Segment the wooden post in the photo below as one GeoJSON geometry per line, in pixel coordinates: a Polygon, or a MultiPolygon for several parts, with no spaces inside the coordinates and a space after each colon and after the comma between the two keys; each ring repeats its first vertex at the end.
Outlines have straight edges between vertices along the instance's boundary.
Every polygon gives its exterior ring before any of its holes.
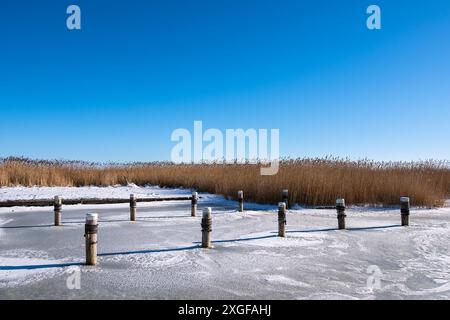
{"type": "Polygon", "coordinates": [[[62,198],[58,196],[55,196],[54,199],[54,225],[56,226],[60,226],[61,224],[61,220],[62,202],[62,198]]]}
{"type": "Polygon", "coordinates": [[[346,216],[345,211],[345,199],[337,199],[336,202],[336,206],[338,222],[338,228],[339,230],[343,230],[346,229],[346,224],[345,220],[346,216]]]}
{"type": "Polygon", "coordinates": [[[211,236],[212,226],[211,209],[210,207],[203,209],[203,216],[201,224],[202,230],[202,248],[211,248],[211,236]]]}
{"type": "Polygon", "coordinates": [[[192,192],[191,205],[191,216],[194,217],[196,216],[197,207],[198,203],[198,193],[196,192],[192,192]]]}
{"type": "Polygon", "coordinates": [[[97,262],[97,244],[98,222],[98,214],[94,213],[90,213],[86,215],[85,233],[86,249],[86,265],[96,266],[97,262]]]}
{"type": "Polygon", "coordinates": [[[286,226],[287,222],[286,217],[286,203],[284,202],[280,202],[278,208],[278,233],[279,237],[286,237],[286,226]]]}
{"type": "Polygon", "coordinates": [[[241,189],[239,192],[238,190],[238,197],[239,205],[238,210],[239,212],[243,212],[244,210],[244,193],[241,189]]]}
{"type": "Polygon", "coordinates": [[[284,189],[283,191],[282,189],[282,203],[283,201],[286,205],[286,209],[287,209],[291,208],[289,206],[289,202],[288,197],[289,199],[289,193],[288,189],[284,189]]]}
{"type": "Polygon", "coordinates": [[[135,195],[134,194],[130,194],[130,221],[136,221],[137,201],[137,199],[135,195]]]}
{"type": "Polygon", "coordinates": [[[410,198],[408,197],[402,197],[400,198],[401,208],[401,225],[404,226],[409,226],[410,207],[410,198]]]}

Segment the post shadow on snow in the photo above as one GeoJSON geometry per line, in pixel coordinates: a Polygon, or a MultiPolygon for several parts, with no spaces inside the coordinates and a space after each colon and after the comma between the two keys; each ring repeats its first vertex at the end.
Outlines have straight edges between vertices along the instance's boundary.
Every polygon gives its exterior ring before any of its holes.
{"type": "MultiPolygon", "coordinates": [[[[136,221],[130,221],[130,219],[113,219],[103,220],[99,219],[98,222],[99,224],[106,223],[128,222],[133,222],[134,225],[140,221],[142,221],[156,219],[161,219],[182,218],[192,218],[190,214],[186,214],[184,215],[161,216],[138,216],[136,217],[136,221]]],[[[74,221],[66,222],[62,221],[62,224],[83,224],[86,222],[82,221],[74,221]]]]}
{"type": "MultiPolygon", "coordinates": [[[[266,236],[253,237],[245,238],[230,239],[222,240],[216,240],[210,241],[213,243],[226,243],[239,242],[246,241],[259,240],[273,238],[279,237],[276,235],[268,235],[266,236]]],[[[202,243],[200,242],[193,242],[196,243],[202,243]]]]}
{"type": "MultiPolygon", "coordinates": [[[[403,227],[399,224],[395,224],[397,225],[376,226],[370,227],[354,227],[346,228],[346,231],[361,231],[374,230],[378,230],[395,228],[399,228],[403,227]]],[[[291,230],[285,231],[288,233],[310,233],[323,232],[336,231],[340,229],[336,228],[327,228],[325,229],[320,229],[300,230],[291,230]]],[[[278,233],[276,232],[270,232],[273,233],[278,233]]]]}
{"type": "MultiPolygon", "coordinates": [[[[86,223],[83,221],[62,221],[60,226],[55,226],[54,224],[42,225],[35,225],[15,226],[4,226],[0,227],[0,229],[23,229],[42,228],[55,228],[60,229],[66,227],[64,226],[73,225],[83,225],[86,223]]],[[[131,220],[127,220],[123,219],[124,220],[107,220],[101,221],[103,220],[98,221],[101,223],[118,222],[126,222],[131,220]]]]}
{"type": "MultiPolygon", "coordinates": [[[[123,252],[103,253],[98,254],[99,257],[106,256],[127,255],[140,254],[157,253],[168,252],[185,251],[199,249],[201,248],[200,243],[202,242],[192,242],[196,245],[190,246],[173,248],[157,249],[144,250],[128,251],[123,252]]],[[[213,243],[219,243],[236,242],[256,240],[272,238],[278,237],[274,235],[268,235],[266,236],[255,237],[247,238],[243,238],[223,240],[217,240],[211,242],[213,243]]]]}
{"type": "MultiPolygon", "coordinates": [[[[172,252],[181,251],[194,250],[202,247],[199,245],[194,245],[192,246],[181,247],[173,248],[159,249],[141,250],[121,252],[105,253],[100,253],[96,255],[99,257],[117,256],[124,255],[144,254],[155,253],[172,252]]],[[[66,263],[64,264],[55,264],[33,265],[9,266],[0,266],[0,271],[30,270],[47,269],[57,268],[61,268],[73,266],[86,266],[86,263],[66,263]]]]}
{"type": "Polygon", "coordinates": [[[200,247],[199,245],[195,245],[193,246],[179,247],[175,248],[155,249],[144,250],[128,251],[121,252],[105,253],[99,253],[98,256],[101,257],[113,256],[122,255],[144,254],[153,253],[174,252],[179,251],[186,251],[190,250],[199,249],[200,247]]]}
{"type": "Polygon", "coordinates": [[[397,228],[401,228],[403,227],[399,224],[395,224],[397,225],[378,226],[370,227],[357,227],[349,228],[346,230],[353,231],[362,231],[369,230],[386,229],[397,228]]]}
{"type": "Polygon", "coordinates": [[[179,218],[189,218],[192,216],[189,214],[185,214],[187,215],[182,215],[164,216],[151,216],[141,217],[137,216],[136,219],[137,221],[141,220],[154,219],[162,219],[179,218]]]}
{"type": "Polygon", "coordinates": [[[48,225],[42,225],[24,226],[4,226],[0,227],[0,229],[18,229],[35,228],[47,228],[54,227],[53,223],[48,225]]]}
{"type": "MultiPolygon", "coordinates": [[[[16,229],[39,228],[48,228],[55,227],[54,224],[50,224],[46,225],[36,225],[14,226],[1,226],[0,229],[16,229]]],[[[163,216],[145,217],[139,217],[137,218],[137,222],[139,222],[139,220],[162,219],[179,218],[191,218],[190,214],[186,214],[186,215],[163,216]]],[[[85,221],[79,220],[81,221],[64,221],[63,219],[61,226],[56,227],[61,229],[65,225],[84,225],[85,221]]],[[[111,223],[126,222],[130,222],[130,220],[128,219],[112,219],[110,220],[100,220],[97,222],[102,223],[111,223]]]]}
{"type": "MultiPolygon", "coordinates": [[[[53,228],[60,229],[68,226],[69,225],[84,225],[85,221],[62,221],[60,226],[55,226],[54,224],[42,225],[35,225],[15,226],[4,226],[0,227],[0,229],[24,229],[45,228],[53,228]]],[[[115,222],[122,222],[131,221],[129,220],[107,220],[103,221],[98,221],[102,223],[115,222]]]]}
{"type": "Polygon", "coordinates": [[[61,264],[55,264],[35,265],[31,265],[11,266],[0,266],[0,271],[5,271],[24,270],[33,270],[44,269],[61,268],[75,266],[83,266],[86,264],[82,263],[65,263],[61,264]]]}
{"type": "MultiPolygon", "coordinates": [[[[0,266],[0,271],[30,270],[48,269],[57,268],[61,268],[75,266],[85,266],[85,263],[77,262],[72,263],[52,264],[34,265],[30,265],[8,266],[0,266]]],[[[198,249],[201,247],[198,245],[194,245],[192,246],[181,247],[173,248],[162,249],[144,250],[131,251],[125,252],[103,253],[98,254],[97,256],[102,257],[124,255],[141,254],[156,253],[169,252],[184,251],[198,249]]]]}
{"type": "MultiPolygon", "coordinates": [[[[141,221],[159,219],[164,219],[183,218],[187,218],[192,219],[191,213],[190,212],[182,215],[174,215],[156,216],[158,215],[152,216],[139,216],[139,210],[136,219],[136,221],[133,221],[133,224],[138,223],[141,221]]],[[[112,219],[104,220],[100,219],[98,220],[99,224],[103,223],[120,222],[131,222],[129,218],[125,218],[127,219],[112,219]]],[[[78,221],[73,221],[65,222],[63,219],[62,224],[84,224],[84,221],[76,222],[78,221]]],[[[214,215],[218,215],[234,213],[232,212],[215,212],[214,215]]],[[[198,211],[201,212],[201,208],[199,208],[198,211]]]]}

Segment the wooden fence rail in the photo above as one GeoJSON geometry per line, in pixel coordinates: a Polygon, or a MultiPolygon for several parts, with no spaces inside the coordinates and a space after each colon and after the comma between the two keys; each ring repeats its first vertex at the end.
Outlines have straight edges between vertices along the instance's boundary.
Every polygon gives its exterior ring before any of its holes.
{"type": "MultiPolygon", "coordinates": [[[[37,200],[16,200],[0,201],[0,207],[41,207],[54,206],[55,200],[53,199],[41,199],[37,200]]],[[[62,205],[93,204],[113,204],[130,203],[130,198],[119,199],[121,198],[107,198],[101,199],[93,198],[89,199],[62,199],[62,205]]],[[[151,198],[137,198],[136,201],[139,202],[148,202],[171,201],[187,201],[193,199],[190,195],[185,197],[173,197],[151,198]]]]}

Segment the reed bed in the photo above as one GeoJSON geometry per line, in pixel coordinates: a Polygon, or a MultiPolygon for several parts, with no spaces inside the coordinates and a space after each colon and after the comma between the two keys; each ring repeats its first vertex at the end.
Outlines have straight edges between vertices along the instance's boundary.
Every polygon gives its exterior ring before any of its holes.
{"type": "Polygon", "coordinates": [[[397,205],[401,196],[410,196],[413,205],[426,207],[441,206],[450,194],[450,166],[448,161],[396,162],[378,162],[367,160],[352,161],[348,159],[332,158],[320,159],[286,159],[281,161],[279,173],[273,176],[260,176],[260,164],[222,164],[218,163],[177,165],[165,162],[116,164],[112,163],[102,164],[72,161],[46,161],[21,158],[10,158],[0,159],[0,186],[86,186],[91,185],[98,186],[134,184],[141,185],[158,185],[164,187],[183,187],[222,195],[235,200],[238,190],[244,190],[246,201],[276,204],[280,199],[282,189],[289,189],[290,202],[306,206],[333,205],[337,197],[344,197],[349,205],[397,205]]]}

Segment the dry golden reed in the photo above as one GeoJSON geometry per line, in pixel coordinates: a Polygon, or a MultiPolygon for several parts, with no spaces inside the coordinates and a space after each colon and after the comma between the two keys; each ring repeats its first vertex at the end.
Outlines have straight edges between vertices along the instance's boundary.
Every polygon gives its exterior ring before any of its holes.
{"type": "Polygon", "coordinates": [[[7,158],[0,160],[0,186],[86,186],[90,185],[101,186],[134,183],[138,185],[157,185],[167,187],[183,187],[222,195],[235,199],[238,190],[244,190],[246,200],[261,203],[277,203],[280,199],[282,189],[289,189],[290,202],[306,206],[333,205],[337,197],[345,197],[347,204],[362,205],[393,205],[398,204],[400,196],[410,196],[413,205],[430,207],[442,205],[444,200],[450,195],[450,167],[448,161],[396,162],[377,162],[366,160],[353,161],[337,158],[282,160],[278,174],[273,176],[260,176],[260,164],[200,164],[178,165],[164,162],[117,164],[102,164],[68,161],[41,161],[22,158],[7,158]]]}

